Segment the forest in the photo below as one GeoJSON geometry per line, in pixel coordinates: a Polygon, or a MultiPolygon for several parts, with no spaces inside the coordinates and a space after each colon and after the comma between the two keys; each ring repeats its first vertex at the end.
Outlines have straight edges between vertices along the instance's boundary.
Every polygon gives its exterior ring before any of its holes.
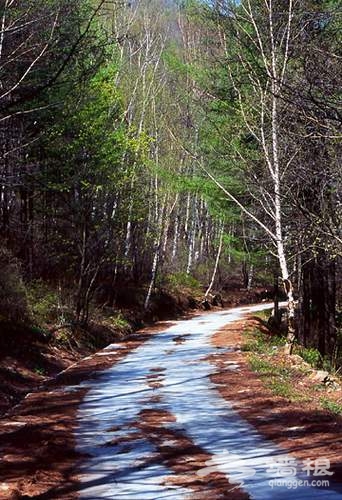
{"type": "Polygon", "coordinates": [[[337,369],[342,365],[342,231],[342,110],[341,101],[342,63],[342,9],[339,0],[237,1],[171,0],[1,0],[0,13],[0,331],[2,344],[19,327],[61,336],[62,331],[69,342],[86,331],[91,322],[102,320],[118,326],[126,321],[120,312],[127,306],[150,312],[160,304],[160,297],[182,293],[196,296],[199,304],[215,294],[229,295],[230,291],[274,290],[287,302],[287,340],[289,351],[297,343],[316,350],[337,369]]]}

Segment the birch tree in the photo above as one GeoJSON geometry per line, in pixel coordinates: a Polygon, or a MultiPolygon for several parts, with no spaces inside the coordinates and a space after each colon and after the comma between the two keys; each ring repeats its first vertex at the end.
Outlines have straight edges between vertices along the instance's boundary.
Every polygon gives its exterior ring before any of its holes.
{"type": "Polygon", "coordinates": [[[290,0],[286,7],[281,8],[278,3],[268,0],[264,2],[252,3],[247,0],[232,8],[227,4],[223,17],[221,11],[217,12],[220,34],[220,38],[225,56],[227,70],[235,102],[235,108],[241,116],[246,132],[262,153],[262,170],[255,169],[244,156],[243,150],[239,149],[235,150],[235,154],[246,166],[245,171],[249,177],[255,178],[257,190],[257,200],[262,210],[261,216],[251,210],[219,182],[216,177],[204,169],[213,181],[222,189],[229,199],[233,202],[264,231],[270,239],[278,259],[281,275],[288,300],[288,344],[290,351],[294,340],[294,321],[295,307],[289,262],[289,254],[291,250],[287,248],[284,223],[286,225],[286,187],[283,180],[287,170],[291,168],[292,158],[287,158],[282,150],[280,142],[282,97],[288,71],[291,43],[295,34],[293,30],[293,20],[296,1],[290,0]],[[234,38],[232,42],[228,33],[234,38]]]}

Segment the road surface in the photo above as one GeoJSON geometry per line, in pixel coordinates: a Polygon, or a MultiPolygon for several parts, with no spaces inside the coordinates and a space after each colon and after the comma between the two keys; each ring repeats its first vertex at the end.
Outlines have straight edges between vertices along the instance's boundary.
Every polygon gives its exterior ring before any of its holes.
{"type": "MultiPolygon", "coordinates": [[[[218,369],[208,358],[219,351],[211,342],[212,335],[227,324],[241,318],[245,314],[272,307],[272,305],[258,305],[209,313],[192,319],[175,322],[171,327],[155,335],[97,378],[84,384],[89,390],[79,410],[78,417],[77,446],[79,451],[88,455],[80,471],[80,496],[84,499],[140,500],[214,498],[203,491],[203,483],[211,477],[210,490],[213,484],[212,477],[220,478],[220,494],[216,492],[216,498],[244,498],[246,494],[255,499],[342,499],[342,490],[331,482],[329,488],[312,487],[312,480],[330,480],[329,476],[315,478],[304,473],[300,464],[272,442],[266,440],[223,399],[209,377],[218,369]],[[202,485],[198,492],[194,492],[194,477],[189,482],[180,478],[190,475],[197,476],[202,485]],[[182,446],[190,447],[199,455],[190,458],[188,453],[182,454],[182,446]],[[306,487],[300,481],[310,481],[306,487]],[[194,462],[193,468],[187,466],[194,462]],[[173,454],[164,452],[173,450],[173,454]]],[[[98,355],[104,355],[120,350],[120,344],[112,344],[98,355]]],[[[228,364],[226,370],[239,370],[238,365],[228,364]]]]}

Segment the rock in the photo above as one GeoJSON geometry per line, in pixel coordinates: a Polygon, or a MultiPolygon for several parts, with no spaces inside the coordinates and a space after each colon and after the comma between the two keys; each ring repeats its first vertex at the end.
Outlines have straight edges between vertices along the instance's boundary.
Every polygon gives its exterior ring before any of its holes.
{"type": "Polygon", "coordinates": [[[294,355],[291,355],[290,360],[292,364],[302,364],[304,361],[302,357],[296,354],[292,354],[294,355]]]}
{"type": "Polygon", "coordinates": [[[211,308],[209,301],[206,299],[204,299],[201,304],[204,310],[210,310],[211,308]]]}
{"type": "Polygon", "coordinates": [[[300,355],[292,354],[289,359],[292,365],[297,366],[304,367],[310,369],[312,369],[311,365],[305,361],[303,359],[300,355]]]}
{"type": "Polygon", "coordinates": [[[331,392],[341,390],[341,386],[336,382],[334,380],[330,380],[328,384],[329,386],[328,392],[331,392]]]}
{"type": "Polygon", "coordinates": [[[211,302],[213,306],[219,306],[224,307],[223,301],[221,296],[218,292],[217,294],[211,296],[211,302]]]}
{"type": "Polygon", "coordinates": [[[318,370],[311,375],[310,378],[312,378],[315,382],[323,384],[328,385],[331,380],[330,374],[326,371],[320,370],[318,370]]]}

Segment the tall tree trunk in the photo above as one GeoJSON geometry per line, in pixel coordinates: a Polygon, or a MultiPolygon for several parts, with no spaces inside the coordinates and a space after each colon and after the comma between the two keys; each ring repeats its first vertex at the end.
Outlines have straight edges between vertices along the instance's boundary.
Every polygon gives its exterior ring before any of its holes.
{"type": "Polygon", "coordinates": [[[220,232],[220,236],[219,243],[216,256],[215,263],[210,283],[207,289],[205,294],[205,298],[207,298],[212,289],[214,285],[218,267],[221,255],[223,243],[224,227],[223,222],[221,228],[220,232]]]}
{"type": "Polygon", "coordinates": [[[317,258],[311,260],[303,266],[300,292],[299,311],[299,338],[300,342],[309,347],[313,347],[318,349],[322,356],[326,356],[333,357],[336,344],[336,275],[335,262],[330,260],[328,255],[321,251],[317,258]]]}

